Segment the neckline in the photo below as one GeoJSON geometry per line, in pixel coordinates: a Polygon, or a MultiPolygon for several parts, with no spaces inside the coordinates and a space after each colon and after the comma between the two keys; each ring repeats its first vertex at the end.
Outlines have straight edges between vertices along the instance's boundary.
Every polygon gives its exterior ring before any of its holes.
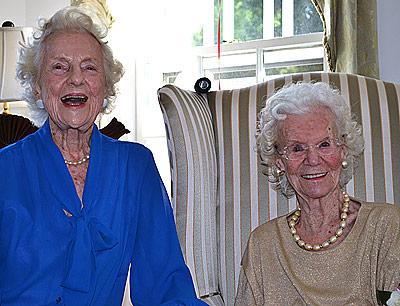
{"type": "Polygon", "coordinates": [[[45,150],[49,153],[48,157],[51,162],[52,167],[49,167],[42,158],[43,167],[49,181],[52,181],[52,178],[57,177],[63,180],[64,184],[49,184],[53,194],[60,202],[66,210],[74,215],[78,216],[83,213],[82,204],[83,202],[86,211],[90,207],[91,207],[98,191],[98,181],[100,169],[99,164],[100,155],[95,152],[101,151],[101,136],[95,123],[93,126],[91,140],[91,155],[86,175],[86,180],[82,196],[82,200],[79,196],[74,185],[72,177],[64,161],[62,154],[60,150],[54,141],[51,134],[49,118],[39,130],[39,135],[42,143],[41,150],[45,150]]]}
{"type": "Polygon", "coordinates": [[[282,237],[283,237],[287,245],[292,249],[297,252],[304,254],[308,254],[311,256],[317,256],[323,254],[328,254],[332,252],[336,252],[343,248],[354,240],[354,236],[357,236],[361,229],[359,224],[363,221],[359,221],[365,218],[364,214],[365,208],[364,202],[357,200],[352,197],[350,197],[351,200],[360,204],[360,207],[354,224],[352,228],[346,237],[338,244],[328,249],[323,249],[319,251],[309,251],[302,248],[294,241],[289,229],[287,222],[287,217],[295,211],[293,211],[281,217],[279,221],[279,225],[280,229],[283,233],[282,237]]]}

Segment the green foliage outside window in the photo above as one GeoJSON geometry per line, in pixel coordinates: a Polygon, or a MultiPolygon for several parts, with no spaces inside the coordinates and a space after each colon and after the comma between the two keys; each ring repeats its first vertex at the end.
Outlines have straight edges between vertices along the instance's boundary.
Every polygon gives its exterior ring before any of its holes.
{"type": "Polygon", "coordinates": [[[311,33],[316,32],[322,32],[323,28],[321,20],[314,6],[310,0],[294,0],[294,35],[298,35],[311,33]]]}
{"type": "Polygon", "coordinates": [[[316,71],[323,71],[323,64],[315,64],[311,65],[304,65],[292,66],[280,67],[265,69],[265,75],[269,76],[278,75],[283,75],[287,74],[300,73],[316,71]]]}
{"type": "Polygon", "coordinates": [[[274,37],[281,37],[282,35],[282,0],[274,0],[274,37]]]}
{"type": "MultiPolygon", "coordinates": [[[[237,41],[247,41],[263,38],[263,0],[234,0],[234,39],[237,41]]],[[[298,35],[316,32],[322,32],[323,28],[322,23],[318,14],[310,0],[294,0],[294,27],[293,31],[294,35],[298,35]]],[[[274,37],[282,37],[282,0],[266,0],[269,1],[274,1],[274,37]]],[[[219,0],[214,0],[214,43],[217,44],[219,4],[219,0]]],[[[203,45],[203,29],[193,34],[193,46],[199,46],[203,45]]],[[[223,15],[221,6],[221,33],[223,33],[223,15]]],[[[223,0],[221,0],[221,5],[223,6],[223,0]]],[[[225,38],[221,37],[222,41],[225,38]]]]}
{"type": "Polygon", "coordinates": [[[193,34],[193,39],[192,46],[203,46],[203,29],[202,27],[199,31],[193,34]]]}
{"type": "Polygon", "coordinates": [[[246,41],[258,39],[263,39],[263,0],[234,0],[234,36],[235,40],[242,41],[246,41]]]}

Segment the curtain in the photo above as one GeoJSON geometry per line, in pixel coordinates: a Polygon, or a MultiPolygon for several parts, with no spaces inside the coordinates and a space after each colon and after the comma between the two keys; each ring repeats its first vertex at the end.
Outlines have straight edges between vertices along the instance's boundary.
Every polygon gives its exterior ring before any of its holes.
{"type": "Polygon", "coordinates": [[[328,63],[329,70],[333,72],[342,72],[358,74],[375,78],[379,78],[378,51],[377,24],[377,5],[376,0],[311,0],[321,17],[324,28],[324,46],[328,63]]]}

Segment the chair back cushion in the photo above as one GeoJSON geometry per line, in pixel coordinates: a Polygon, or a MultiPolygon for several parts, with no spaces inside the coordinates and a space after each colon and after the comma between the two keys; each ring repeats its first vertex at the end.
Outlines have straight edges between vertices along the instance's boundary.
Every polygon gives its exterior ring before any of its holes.
{"type": "Polygon", "coordinates": [[[249,233],[260,224],[284,214],[297,207],[295,198],[288,200],[273,190],[263,173],[264,169],[256,153],[255,138],[257,115],[262,107],[263,98],[270,96],[277,90],[287,83],[301,81],[321,81],[329,83],[340,90],[342,94],[363,127],[363,133],[365,140],[365,153],[361,158],[353,178],[347,186],[348,193],[363,200],[393,203],[400,203],[400,137],[399,102],[400,86],[365,77],[347,74],[327,73],[306,73],[278,78],[256,85],[241,89],[210,92],[208,98],[215,128],[219,185],[218,194],[218,206],[219,254],[221,274],[221,292],[227,304],[232,306],[239,275],[241,257],[245,249],[249,233]]]}
{"type": "Polygon", "coordinates": [[[160,106],[164,115],[171,168],[171,200],[175,216],[178,234],[185,259],[193,278],[198,295],[205,298],[212,297],[215,305],[219,292],[218,284],[217,247],[216,215],[217,183],[217,166],[214,135],[211,114],[207,102],[206,97],[193,92],[183,90],[171,85],[167,85],[158,90],[160,106]]]}

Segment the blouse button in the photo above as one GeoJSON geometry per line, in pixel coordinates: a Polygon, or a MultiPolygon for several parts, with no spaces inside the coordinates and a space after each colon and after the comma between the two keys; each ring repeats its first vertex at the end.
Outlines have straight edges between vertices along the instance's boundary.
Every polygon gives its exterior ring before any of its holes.
{"type": "Polygon", "coordinates": [[[61,297],[57,297],[56,299],[56,303],[59,304],[62,302],[62,298],[61,297]]]}

